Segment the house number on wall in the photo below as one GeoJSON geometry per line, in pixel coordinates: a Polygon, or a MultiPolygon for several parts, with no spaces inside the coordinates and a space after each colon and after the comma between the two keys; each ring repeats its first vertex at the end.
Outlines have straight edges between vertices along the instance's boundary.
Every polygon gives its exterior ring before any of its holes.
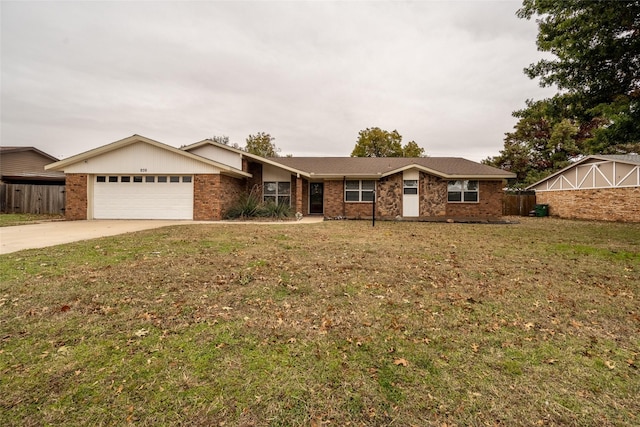
{"type": "Polygon", "coordinates": [[[147,172],[147,168],[142,168],[141,167],[140,172],[147,172]]]}

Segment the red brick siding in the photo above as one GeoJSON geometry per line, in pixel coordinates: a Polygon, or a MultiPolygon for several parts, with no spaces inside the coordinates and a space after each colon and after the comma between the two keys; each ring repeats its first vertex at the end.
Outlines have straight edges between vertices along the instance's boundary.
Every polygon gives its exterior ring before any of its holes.
{"type": "Polygon", "coordinates": [[[243,180],[238,179],[224,175],[204,174],[194,175],[194,199],[193,220],[218,220],[223,219],[224,214],[238,199],[240,195],[245,189],[245,185],[243,180]]]}
{"type": "Polygon", "coordinates": [[[302,179],[302,210],[300,211],[304,216],[309,215],[309,181],[305,179],[302,179]]]}
{"type": "Polygon", "coordinates": [[[196,174],[194,177],[194,187],[193,220],[217,220],[221,219],[218,200],[218,196],[220,184],[220,179],[221,175],[205,174],[196,174]]]}
{"type": "Polygon", "coordinates": [[[345,208],[343,190],[343,180],[336,180],[334,181],[324,181],[324,215],[331,218],[341,216],[345,216],[345,208]]]}
{"type": "Polygon", "coordinates": [[[66,174],[66,195],[65,218],[68,220],[83,220],[87,219],[88,199],[88,193],[87,189],[88,181],[88,176],[85,174],[66,174]]]}
{"type": "Polygon", "coordinates": [[[447,203],[446,212],[446,216],[454,218],[456,217],[485,218],[493,218],[502,216],[502,208],[503,188],[504,184],[500,181],[479,181],[479,203],[447,203]]]}
{"type": "Polygon", "coordinates": [[[632,187],[628,188],[614,188],[581,190],[536,192],[536,204],[549,204],[549,215],[570,219],[600,220],[607,221],[632,222],[640,222],[640,187],[632,187]]]}
{"type": "Polygon", "coordinates": [[[219,205],[220,219],[222,219],[227,212],[239,199],[246,189],[246,180],[231,177],[225,175],[221,175],[221,187],[219,195],[219,205]]]}
{"type": "Polygon", "coordinates": [[[303,182],[302,178],[298,178],[292,175],[291,180],[291,206],[296,210],[294,211],[302,213],[303,209],[303,182]]]}
{"type": "MultiPolygon", "coordinates": [[[[479,181],[480,201],[476,203],[447,203],[447,180],[427,174],[421,172],[419,185],[420,203],[420,218],[458,217],[475,218],[493,218],[502,216],[503,183],[499,181],[479,181]]],[[[325,181],[325,217],[368,218],[372,217],[372,203],[360,203],[344,202],[343,181],[325,181]]],[[[385,219],[391,219],[402,215],[403,189],[402,172],[380,179],[377,184],[376,216],[385,219]]]]}

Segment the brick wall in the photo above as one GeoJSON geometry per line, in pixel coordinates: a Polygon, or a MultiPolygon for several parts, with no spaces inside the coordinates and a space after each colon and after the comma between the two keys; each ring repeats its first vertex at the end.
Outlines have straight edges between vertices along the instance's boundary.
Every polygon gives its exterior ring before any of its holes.
{"type": "Polygon", "coordinates": [[[220,191],[218,195],[219,199],[219,205],[220,219],[222,219],[226,213],[238,200],[243,193],[245,193],[246,185],[246,179],[239,179],[224,175],[220,175],[221,179],[220,185],[221,183],[220,191]]]}
{"type": "Polygon", "coordinates": [[[504,184],[500,181],[479,181],[479,203],[447,203],[446,208],[446,216],[454,218],[496,218],[502,216],[502,208],[503,188],[504,184]]]}
{"type": "Polygon", "coordinates": [[[87,184],[88,186],[88,176],[85,174],[66,174],[66,191],[65,218],[68,220],[83,220],[87,219],[88,199],[87,184]]]}
{"type": "Polygon", "coordinates": [[[222,219],[225,213],[238,199],[245,189],[245,181],[224,175],[204,174],[198,174],[194,176],[194,199],[193,220],[218,220],[222,219]]]}
{"type": "Polygon", "coordinates": [[[339,180],[331,181],[325,180],[324,185],[324,216],[331,218],[341,216],[345,216],[345,209],[343,187],[343,181],[339,180]]]}
{"type": "MultiPolygon", "coordinates": [[[[447,203],[447,180],[427,174],[421,172],[419,186],[420,201],[419,208],[420,218],[494,218],[502,216],[503,183],[499,181],[479,181],[480,201],[476,203],[447,203]]],[[[325,217],[372,218],[372,203],[360,203],[344,202],[343,181],[325,181],[325,217]]],[[[381,179],[377,183],[376,216],[380,218],[391,219],[402,215],[403,191],[403,176],[401,172],[381,179]]]]}
{"type": "Polygon", "coordinates": [[[194,187],[193,220],[217,220],[221,219],[219,208],[219,204],[217,199],[219,191],[221,175],[205,174],[196,174],[194,177],[194,187]]]}
{"type": "Polygon", "coordinates": [[[601,220],[605,221],[640,222],[640,187],[632,187],[628,188],[615,188],[580,190],[536,192],[536,204],[549,204],[549,215],[570,219],[601,220]]]}
{"type": "Polygon", "coordinates": [[[302,210],[300,211],[304,216],[309,215],[309,181],[303,178],[302,181],[302,210]]]}

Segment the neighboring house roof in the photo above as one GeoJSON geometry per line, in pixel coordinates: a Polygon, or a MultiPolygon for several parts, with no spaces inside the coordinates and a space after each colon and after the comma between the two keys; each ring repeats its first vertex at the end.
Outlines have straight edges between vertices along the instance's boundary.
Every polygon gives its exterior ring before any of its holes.
{"type": "Polygon", "coordinates": [[[143,142],[167,151],[213,166],[230,175],[246,177],[250,177],[251,174],[216,161],[200,156],[191,153],[159,142],[146,137],[135,134],[123,139],[79,154],[46,166],[45,167],[46,170],[64,170],[65,167],[136,143],[143,142]]]}
{"type": "Polygon", "coordinates": [[[28,146],[0,146],[0,155],[10,153],[22,152],[27,151],[32,151],[39,154],[44,157],[48,158],[52,161],[58,161],[59,159],[40,150],[34,147],[28,146]]]}
{"type": "Polygon", "coordinates": [[[532,189],[537,186],[562,174],[568,170],[590,161],[595,160],[612,161],[630,164],[633,165],[640,165],[640,155],[633,153],[634,154],[611,155],[592,155],[585,157],[574,163],[538,181],[537,182],[526,187],[527,190],[532,189]]]}
{"type": "Polygon", "coordinates": [[[466,159],[453,157],[425,157],[411,158],[381,157],[377,158],[371,157],[279,157],[268,159],[274,162],[303,171],[313,178],[361,177],[374,178],[380,178],[410,169],[416,168],[425,172],[448,179],[501,179],[516,178],[515,174],[496,168],[471,161],[466,159]]]}
{"type": "Polygon", "coordinates": [[[65,178],[65,174],[60,172],[45,172],[45,165],[58,159],[34,147],[28,146],[0,146],[0,175],[4,180],[37,181],[59,181],[64,182],[65,178]]]}
{"type": "Polygon", "coordinates": [[[640,165],[640,154],[623,154],[621,155],[598,155],[590,156],[590,158],[598,158],[602,159],[619,161],[632,164],[636,164],[640,165]]]}

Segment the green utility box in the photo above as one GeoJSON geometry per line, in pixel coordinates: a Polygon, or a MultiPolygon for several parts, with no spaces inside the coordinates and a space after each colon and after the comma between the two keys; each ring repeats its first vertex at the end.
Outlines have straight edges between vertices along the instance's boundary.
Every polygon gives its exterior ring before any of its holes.
{"type": "Polygon", "coordinates": [[[547,204],[537,204],[534,206],[535,216],[538,217],[545,217],[549,215],[549,205],[547,204]]]}

